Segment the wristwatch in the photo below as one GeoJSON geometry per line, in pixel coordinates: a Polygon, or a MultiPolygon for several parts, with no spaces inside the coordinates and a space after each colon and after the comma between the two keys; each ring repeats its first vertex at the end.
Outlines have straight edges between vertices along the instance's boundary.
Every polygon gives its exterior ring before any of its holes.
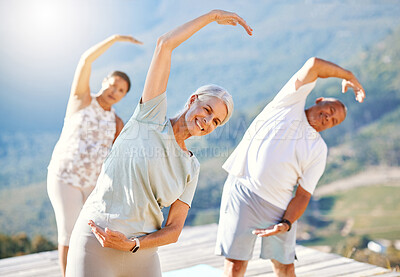
{"type": "Polygon", "coordinates": [[[287,231],[288,232],[291,230],[292,224],[289,220],[285,219],[283,219],[279,222],[282,223],[286,223],[289,227],[287,231]]]}
{"type": "Polygon", "coordinates": [[[136,237],[130,237],[132,238],[128,238],[130,239],[128,240],[135,241],[135,246],[129,251],[132,253],[134,253],[138,251],[140,247],[140,242],[138,238],[136,237]]]}

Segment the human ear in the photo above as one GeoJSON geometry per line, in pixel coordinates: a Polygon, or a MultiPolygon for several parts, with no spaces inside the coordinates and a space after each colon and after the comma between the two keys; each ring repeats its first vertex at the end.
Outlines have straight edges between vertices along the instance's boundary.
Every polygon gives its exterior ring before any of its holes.
{"type": "Polygon", "coordinates": [[[195,94],[191,96],[189,100],[189,104],[188,102],[189,106],[193,103],[198,99],[198,95],[195,94]]]}

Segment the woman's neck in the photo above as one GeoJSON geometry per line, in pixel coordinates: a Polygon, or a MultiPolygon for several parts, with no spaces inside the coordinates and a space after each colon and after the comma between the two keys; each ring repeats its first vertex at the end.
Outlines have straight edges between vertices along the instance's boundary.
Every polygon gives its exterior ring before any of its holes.
{"type": "Polygon", "coordinates": [[[106,111],[110,111],[112,106],[113,105],[111,105],[104,100],[102,95],[100,93],[100,95],[96,97],[96,99],[100,106],[106,111]]]}
{"type": "Polygon", "coordinates": [[[182,114],[177,117],[173,118],[170,119],[176,142],[180,146],[183,151],[189,152],[186,147],[185,142],[185,140],[192,136],[191,135],[187,128],[185,120],[185,114],[182,114]]]}

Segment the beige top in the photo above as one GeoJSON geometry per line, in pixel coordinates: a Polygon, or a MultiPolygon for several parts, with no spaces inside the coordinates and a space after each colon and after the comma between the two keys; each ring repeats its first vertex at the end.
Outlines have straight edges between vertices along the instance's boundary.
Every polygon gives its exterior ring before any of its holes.
{"type": "Polygon", "coordinates": [[[93,95],[92,100],[89,106],[65,118],[61,136],[54,149],[50,163],[48,168],[50,173],[56,174],[61,182],[78,187],[86,187],[95,186],[103,162],[109,152],[115,137],[116,129],[116,121],[114,109],[110,111],[105,111],[99,104],[93,95]]]}
{"type": "Polygon", "coordinates": [[[163,217],[162,208],[169,206],[178,199],[186,203],[190,206],[197,184],[200,166],[196,156],[190,156],[180,148],[176,141],[170,120],[166,118],[167,105],[166,94],[164,93],[146,102],[138,105],[133,115],[123,129],[115,142],[109,155],[104,162],[96,187],[85,203],[80,216],[87,220],[91,219],[98,225],[122,232],[127,236],[140,235],[150,233],[158,230],[162,227],[163,217]]]}

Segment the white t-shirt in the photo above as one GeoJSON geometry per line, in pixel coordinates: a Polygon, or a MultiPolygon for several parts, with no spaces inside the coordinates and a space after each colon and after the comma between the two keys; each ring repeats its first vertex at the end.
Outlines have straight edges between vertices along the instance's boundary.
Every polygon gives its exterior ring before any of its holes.
{"type": "Polygon", "coordinates": [[[296,75],[294,75],[286,84],[275,97],[254,120],[248,129],[239,145],[224,164],[223,168],[229,173],[239,178],[240,182],[264,199],[279,208],[286,209],[293,196],[293,191],[296,185],[300,184],[305,190],[312,194],[325,168],[327,153],[327,146],[318,132],[309,125],[304,111],[306,98],[315,86],[316,81],[302,86],[297,90],[295,89],[296,75]]]}

